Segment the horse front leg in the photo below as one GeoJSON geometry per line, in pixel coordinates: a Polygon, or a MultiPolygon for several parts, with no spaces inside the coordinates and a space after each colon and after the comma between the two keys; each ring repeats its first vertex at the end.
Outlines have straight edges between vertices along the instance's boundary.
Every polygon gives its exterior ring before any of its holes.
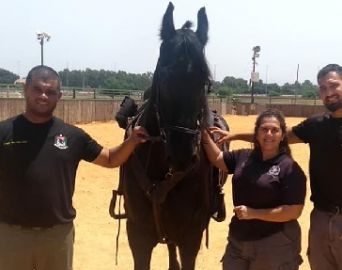
{"type": "Polygon", "coordinates": [[[185,238],[181,245],[179,245],[179,250],[181,261],[181,270],[194,270],[195,268],[195,264],[197,255],[199,251],[202,238],[202,232],[198,233],[194,233],[191,237],[185,237],[185,238]]]}
{"type": "Polygon", "coordinates": [[[169,243],[171,244],[167,244],[168,251],[169,255],[169,270],[180,270],[180,266],[177,258],[177,254],[176,245],[173,243],[169,243]]]}
{"type": "Polygon", "coordinates": [[[157,243],[155,237],[150,234],[150,233],[145,231],[140,227],[132,222],[128,218],[126,225],[129,244],[133,256],[134,264],[134,270],[150,270],[150,264],[152,252],[153,248],[155,247],[157,243]]]}

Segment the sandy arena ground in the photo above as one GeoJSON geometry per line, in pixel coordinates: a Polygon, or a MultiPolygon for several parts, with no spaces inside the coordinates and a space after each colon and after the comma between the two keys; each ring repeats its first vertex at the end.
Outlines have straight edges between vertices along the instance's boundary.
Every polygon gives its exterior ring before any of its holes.
{"type": "MultiPolygon", "coordinates": [[[[111,270],[115,269],[126,270],[133,270],[133,260],[129,248],[125,230],[125,220],[121,224],[121,232],[119,240],[119,248],[118,265],[115,265],[115,242],[118,229],[118,221],[112,219],[108,213],[108,206],[110,201],[112,189],[117,187],[118,177],[118,169],[106,169],[81,161],[78,172],[74,202],[77,212],[77,217],[75,221],[76,232],[74,262],[74,270],[111,270]]],[[[220,259],[225,249],[228,224],[231,213],[231,187],[228,181],[225,187],[225,197],[228,215],[226,221],[219,223],[211,220],[210,227],[209,249],[205,248],[204,240],[197,259],[197,270],[204,270],[221,269],[220,259]]],[[[99,123],[79,125],[102,144],[108,147],[119,144],[123,137],[123,132],[114,121],[109,123],[99,123]]],[[[300,220],[303,235],[302,240],[302,256],[304,260],[300,270],[309,270],[306,254],[309,223],[309,215],[312,205],[309,200],[310,191],[308,185],[308,194],[305,207],[300,220]]],[[[255,122],[255,116],[235,116],[229,115],[225,117],[229,123],[231,130],[235,132],[252,130],[255,122]]],[[[167,269],[168,264],[167,249],[165,245],[158,245],[154,251],[151,264],[151,270],[162,270],[167,269]]],[[[309,149],[304,143],[291,146],[294,157],[302,167],[308,176],[308,165],[309,149]]],[[[231,149],[236,149],[244,147],[250,147],[249,143],[238,141],[231,143],[231,149]]],[[[287,118],[287,125],[292,126],[300,122],[303,118],[287,118]]]]}

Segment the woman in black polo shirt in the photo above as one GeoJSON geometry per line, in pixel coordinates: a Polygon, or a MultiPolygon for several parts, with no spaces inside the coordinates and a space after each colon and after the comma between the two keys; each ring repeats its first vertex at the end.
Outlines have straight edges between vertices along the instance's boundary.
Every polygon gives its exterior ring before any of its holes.
{"type": "MultiPolygon", "coordinates": [[[[301,248],[301,231],[297,219],[301,214],[305,200],[306,188],[306,176],[300,167],[292,158],[286,135],[286,127],[284,117],[278,110],[266,110],[258,116],[255,126],[253,139],[254,149],[244,149],[228,152],[222,152],[212,140],[206,131],[202,135],[204,148],[210,161],[217,167],[233,175],[232,182],[233,201],[235,214],[232,218],[229,228],[228,244],[222,260],[224,270],[269,270],[288,269],[293,270],[298,269],[302,261],[300,254],[301,248]]],[[[211,128],[209,132],[224,136],[226,133],[216,128],[211,128]]]]}

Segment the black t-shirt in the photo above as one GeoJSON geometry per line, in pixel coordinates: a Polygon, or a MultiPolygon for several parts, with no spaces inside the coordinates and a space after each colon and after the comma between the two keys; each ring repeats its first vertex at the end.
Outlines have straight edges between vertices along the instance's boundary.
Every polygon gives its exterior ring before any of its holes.
{"type": "Polygon", "coordinates": [[[76,171],[80,160],[93,161],[103,148],[80,128],[67,124],[55,117],[43,124],[36,124],[29,122],[23,115],[0,122],[0,221],[25,226],[36,226],[47,227],[72,221],[76,214],[75,210],[72,205],[72,198],[74,191],[76,171]]]}
{"type": "MultiPolygon", "coordinates": [[[[224,160],[230,174],[233,174],[232,182],[233,198],[233,202],[234,206],[243,205],[257,209],[264,209],[273,208],[282,205],[289,205],[304,204],[306,189],[306,176],[298,164],[285,154],[281,154],[269,160],[263,161],[250,149],[241,149],[241,150],[224,153],[224,160]]],[[[238,239],[247,241],[260,239],[282,230],[283,226],[283,222],[272,222],[259,220],[255,219],[251,220],[240,220],[235,216],[233,216],[230,225],[229,233],[238,239]]]]}
{"type": "Polygon", "coordinates": [[[311,200],[316,204],[325,206],[342,205],[342,118],[332,118],[329,113],[324,115],[314,116],[305,120],[293,128],[292,130],[296,136],[306,143],[308,143],[310,148],[310,159],[309,166],[311,189],[311,200]]]}

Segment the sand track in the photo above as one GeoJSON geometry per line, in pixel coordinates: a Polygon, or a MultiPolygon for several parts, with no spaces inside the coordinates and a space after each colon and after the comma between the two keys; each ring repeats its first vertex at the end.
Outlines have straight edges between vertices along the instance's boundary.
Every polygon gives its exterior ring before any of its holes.
{"type": "MultiPolygon", "coordinates": [[[[118,169],[105,169],[85,162],[81,162],[78,170],[74,202],[77,212],[77,217],[75,221],[76,232],[74,262],[74,270],[111,270],[115,269],[128,270],[133,269],[133,262],[125,232],[125,221],[121,225],[118,265],[115,265],[115,242],[118,226],[118,222],[109,217],[108,208],[112,189],[117,187],[118,175],[118,169]]],[[[228,214],[226,221],[221,223],[212,221],[210,225],[210,237],[208,250],[203,243],[197,259],[197,270],[206,270],[221,269],[220,259],[225,249],[228,224],[231,213],[231,189],[230,182],[228,179],[225,189],[225,196],[228,214]]],[[[115,122],[78,125],[107,147],[119,144],[123,137],[123,132],[115,122]]],[[[305,207],[300,220],[303,235],[302,240],[302,256],[304,260],[300,270],[309,270],[306,254],[307,244],[307,236],[309,225],[309,215],[312,205],[309,200],[310,191],[308,185],[308,194],[305,207]]],[[[234,116],[228,115],[226,117],[232,131],[252,131],[256,116],[234,116]]],[[[154,251],[151,264],[151,270],[162,270],[167,269],[167,250],[165,245],[159,245],[154,251]]],[[[291,146],[294,157],[308,176],[308,167],[309,147],[303,143],[291,146]]],[[[231,149],[236,149],[244,147],[250,147],[249,143],[237,141],[231,143],[231,149]]],[[[292,126],[300,122],[304,118],[287,118],[287,125],[292,126]]]]}

